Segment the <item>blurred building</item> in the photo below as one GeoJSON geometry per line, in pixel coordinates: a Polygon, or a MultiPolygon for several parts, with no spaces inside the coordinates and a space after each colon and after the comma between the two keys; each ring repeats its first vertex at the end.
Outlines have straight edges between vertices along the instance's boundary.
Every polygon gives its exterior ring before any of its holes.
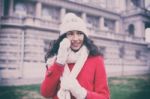
{"type": "Polygon", "coordinates": [[[49,44],[52,44],[54,40],[58,38],[59,34],[59,30],[58,30],[60,22],[65,13],[73,12],[84,19],[87,23],[88,28],[90,32],[90,37],[99,48],[104,54],[106,68],[108,76],[112,76],[134,74],[142,74],[150,72],[150,47],[145,41],[145,29],[150,27],[150,12],[145,7],[145,0],[0,0],[0,82],[7,84],[15,83],[15,80],[19,82],[26,83],[26,81],[33,83],[42,80],[34,80],[37,79],[42,79],[44,75],[46,69],[44,65],[44,56],[49,47],[49,44]],[[9,82],[2,82],[6,80],[9,82]]]}

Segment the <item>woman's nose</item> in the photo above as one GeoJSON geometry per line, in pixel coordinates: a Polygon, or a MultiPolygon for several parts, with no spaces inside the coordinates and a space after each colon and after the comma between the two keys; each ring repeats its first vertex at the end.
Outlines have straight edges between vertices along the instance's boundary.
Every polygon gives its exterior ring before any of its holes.
{"type": "Polygon", "coordinates": [[[78,35],[74,34],[73,39],[74,40],[78,40],[79,39],[78,35]]]}

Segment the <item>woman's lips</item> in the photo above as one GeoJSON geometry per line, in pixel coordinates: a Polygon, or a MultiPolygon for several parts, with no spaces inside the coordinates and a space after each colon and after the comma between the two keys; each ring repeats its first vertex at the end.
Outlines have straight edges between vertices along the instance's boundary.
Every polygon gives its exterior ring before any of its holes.
{"type": "Polygon", "coordinates": [[[79,43],[76,43],[72,44],[72,46],[77,47],[81,44],[79,43]]]}

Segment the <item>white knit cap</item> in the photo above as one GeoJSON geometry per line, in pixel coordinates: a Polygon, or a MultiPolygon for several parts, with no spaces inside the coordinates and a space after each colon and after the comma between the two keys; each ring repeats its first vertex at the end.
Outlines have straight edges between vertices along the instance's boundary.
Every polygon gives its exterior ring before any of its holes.
{"type": "Polygon", "coordinates": [[[82,20],[84,19],[82,19],[73,13],[67,13],[64,17],[60,26],[60,35],[64,34],[70,31],[73,31],[74,30],[83,32],[86,36],[88,36],[87,29],[85,22],[82,20]]]}

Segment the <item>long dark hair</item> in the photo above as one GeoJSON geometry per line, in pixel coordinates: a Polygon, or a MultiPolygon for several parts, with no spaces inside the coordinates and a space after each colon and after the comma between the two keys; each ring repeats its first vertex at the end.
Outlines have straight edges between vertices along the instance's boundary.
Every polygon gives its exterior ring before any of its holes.
{"type": "MultiPolygon", "coordinates": [[[[87,48],[89,51],[89,56],[96,56],[100,55],[103,56],[103,54],[99,51],[97,46],[95,45],[91,39],[89,39],[84,33],[84,39],[83,43],[87,48]]],[[[66,37],[66,33],[62,35],[54,42],[54,43],[51,48],[52,49],[49,49],[45,56],[45,60],[46,62],[49,57],[54,57],[52,56],[57,55],[59,47],[60,42],[66,37]]]]}

